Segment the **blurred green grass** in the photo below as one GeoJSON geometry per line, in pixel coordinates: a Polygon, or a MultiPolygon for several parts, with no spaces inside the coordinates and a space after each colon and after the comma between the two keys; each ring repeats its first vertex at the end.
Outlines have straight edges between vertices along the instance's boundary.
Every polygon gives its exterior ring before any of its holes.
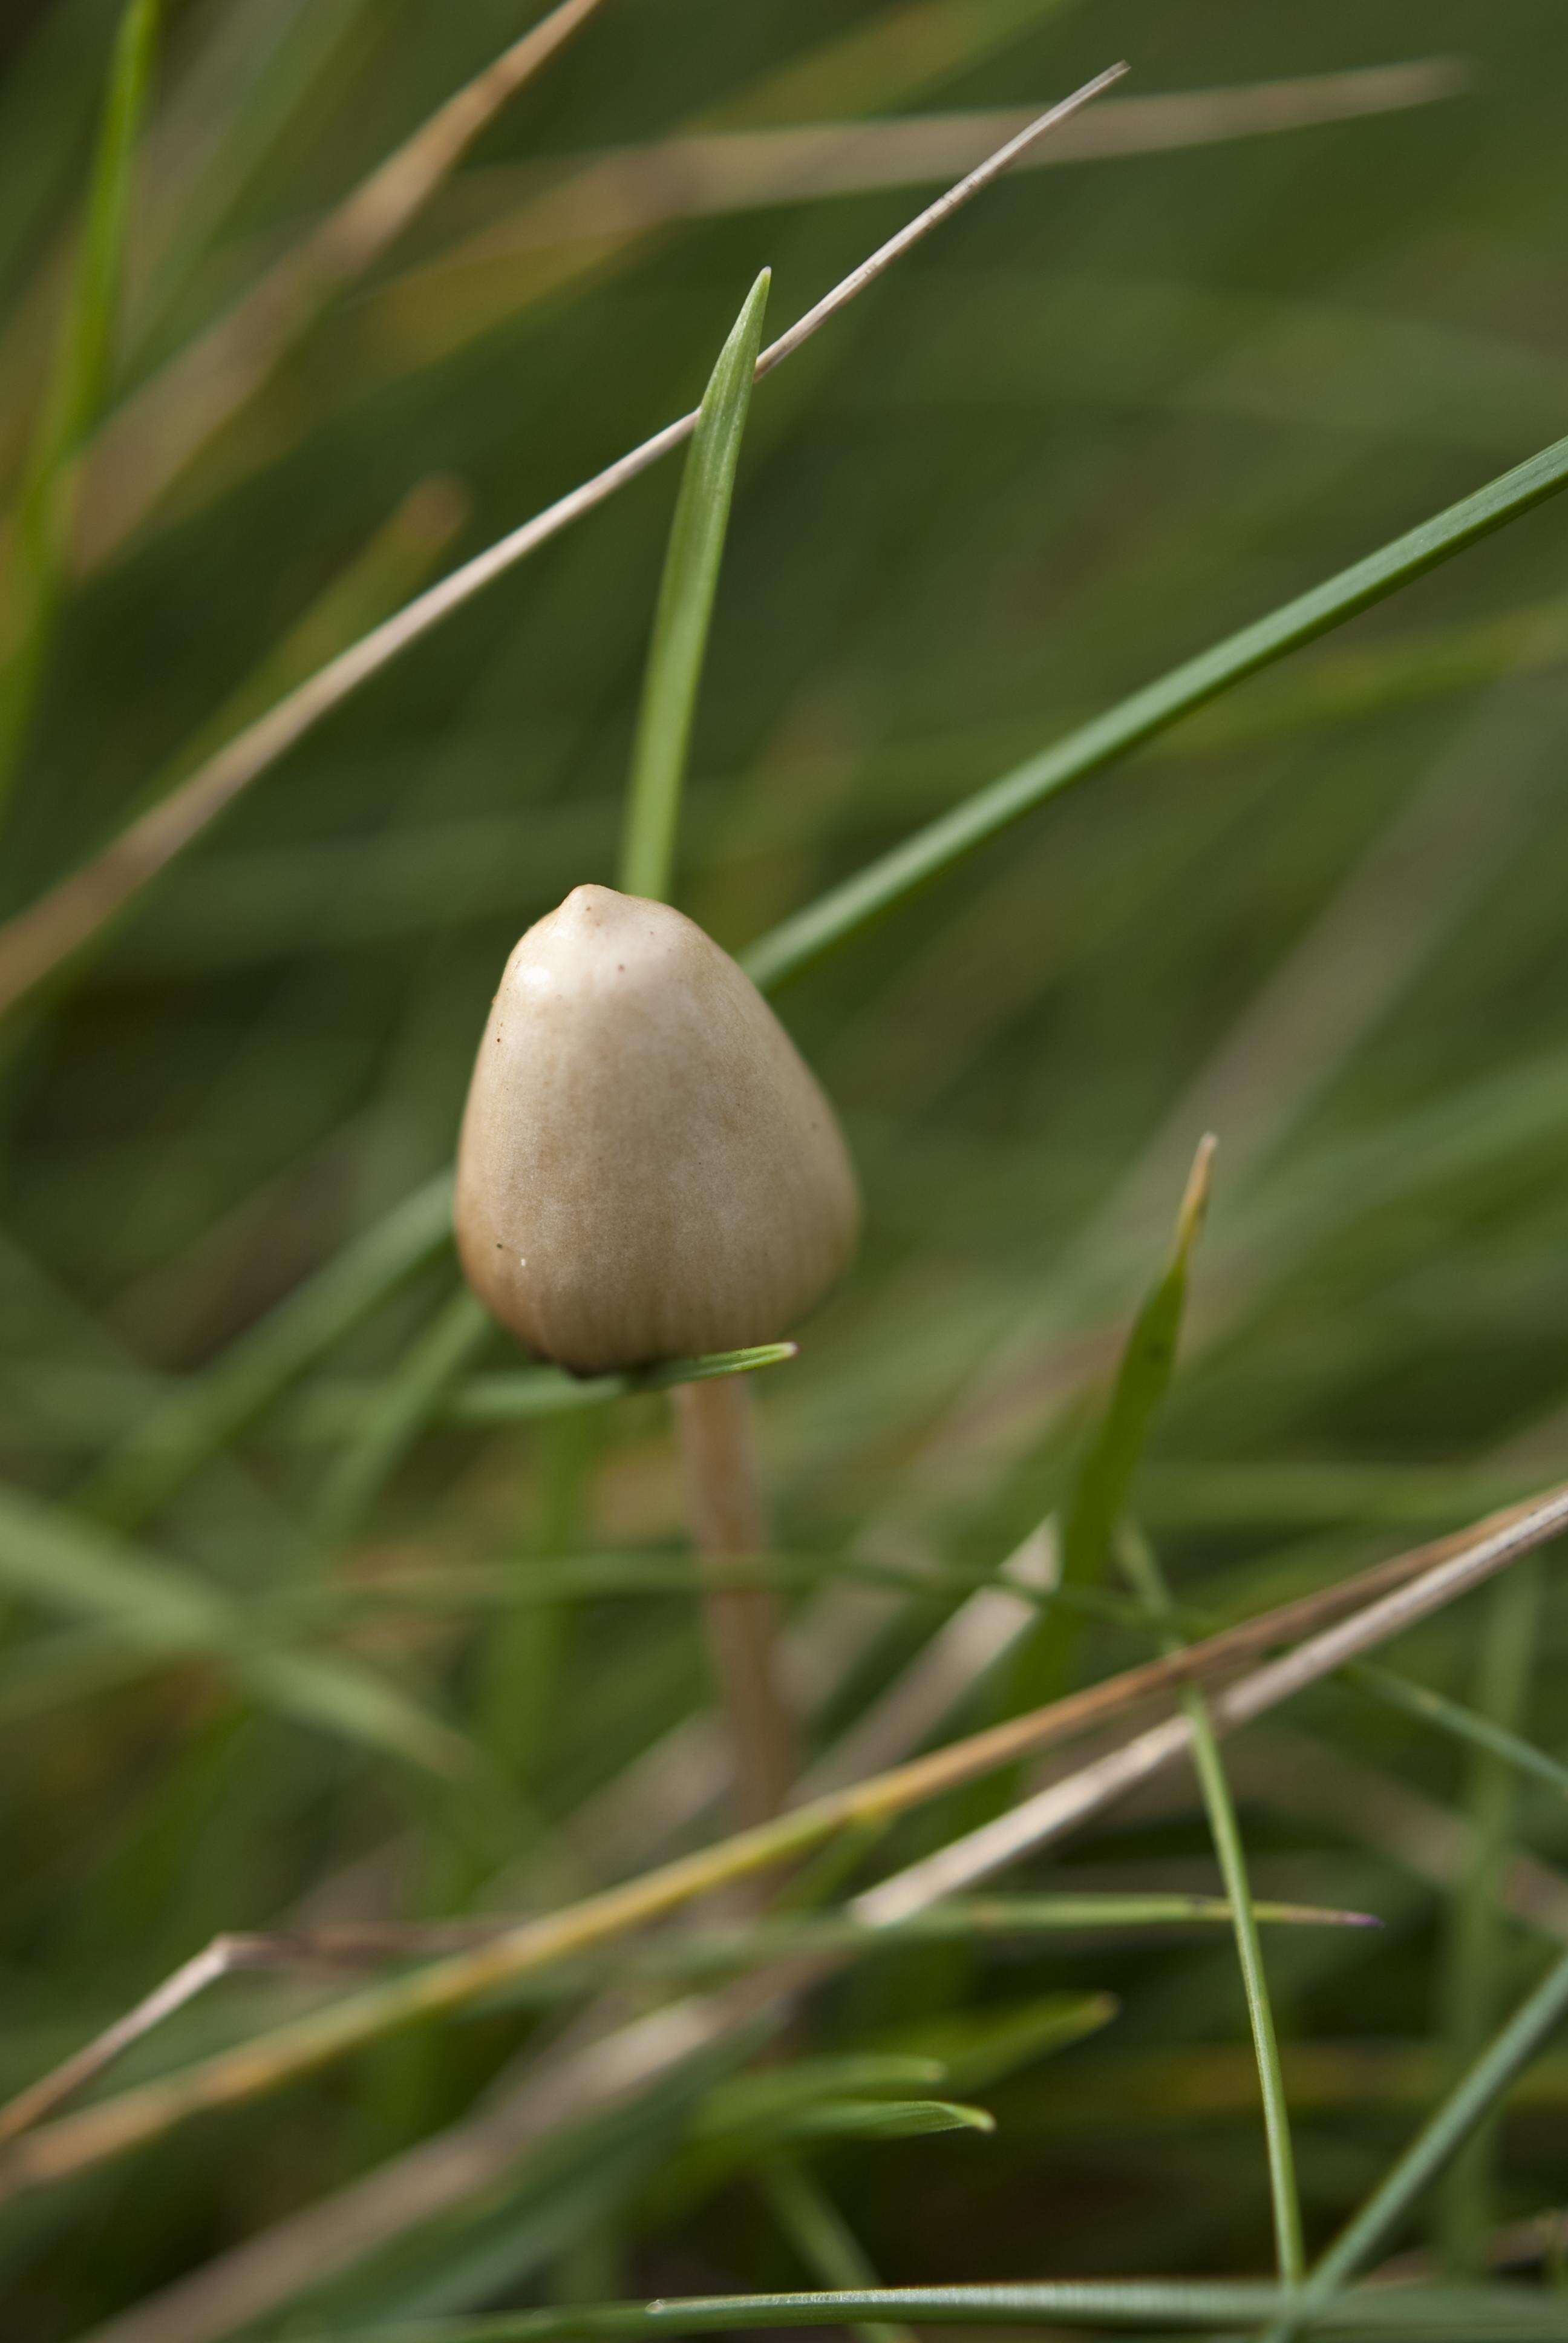
{"type": "MultiPolygon", "coordinates": [[[[869,0],[614,0],[498,120],[456,186],[304,339],[136,538],[82,580],[63,615],[4,843],[9,911],[110,835],[423,481],[455,481],[470,515],[455,551],[499,534],[668,418],[699,392],[747,284],[774,268],[771,315],[794,317],[915,208],[912,189],[680,221],[622,248],[443,267],[443,253],[517,197],[507,166],[653,138],[696,122],[826,117],[1043,103],[1125,54],[1140,93],[1316,74],[1443,51],[1473,74],[1464,94],[1411,112],[1020,176],[997,188],[758,389],[698,718],[678,899],[735,950],[1071,723],[1470,490],[1560,433],[1568,412],[1568,330],[1559,296],[1567,24],[1544,0],[1247,10],[1228,0],[949,7],[936,64],[899,37],[830,51],[770,102],[748,96],[892,11],[869,0]]],[[[780,1007],[844,1111],[871,1208],[865,1257],[795,1362],[758,1380],[783,1549],[991,1566],[1067,1489],[1082,1422],[1167,1239],[1186,1157],[1211,1124],[1221,1134],[1212,1227],[1196,1272],[1189,1352],[1155,1433],[1139,1506],[1181,1596],[1249,1608],[1562,1473],[1568,1443],[1563,511],[1548,506],[1124,769],[1045,809],[780,996],[780,1007]]],[[[100,955],[5,1034],[1,1424],[6,1473],[26,1497],[72,1501],[157,1408],[238,1375],[252,1332],[437,1174],[450,1151],[469,1058],[506,950],[582,879],[608,880],[674,478],[638,482],[411,653],[266,776],[100,955]]],[[[122,1653],[7,1580],[0,1714],[10,1744],[0,2079],[18,2087],[220,1929],[274,1926],[302,1910],[417,1916],[568,1887],[574,1810],[704,1698],[699,1638],[683,1595],[436,1617],[395,1614],[337,1637],[487,1759],[482,1795],[304,1726],[235,1673],[150,1652],[133,1674],[122,1653]]],[[[1220,1938],[956,1956],[916,1948],[856,1974],[818,2014],[843,2049],[955,2000],[1114,1991],[1116,2025],[998,2094],[995,2137],[823,2156],[820,2167],[881,2276],[909,2282],[1151,2270],[1247,2273],[1268,2266],[1266,2179],[1252,2099],[1204,2090],[1244,2040],[1233,1956],[1220,1938]]],[[[658,1401],[513,1427],[432,1423],[404,1456],[348,1549],[324,1557],[313,1523],[335,1453],[320,1424],[386,1388],[450,1303],[455,1273],[420,1256],[365,1315],[351,1310],[288,1386],[226,1420],[200,1470],[161,1500],[146,1534],[228,1607],[304,1588],[539,1554],[668,1553],[678,1535],[658,1401]]],[[[528,20],[494,0],[457,12],[357,0],[187,0],[169,12],[116,391],[123,397],[528,20]]],[[[1288,2087],[1341,2060],[1295,2125],[1308,2225],[1322,2238],[1410,2128],[1412,2068],[1438,2087],[1452,1961],[1444,1892],[1373,1791],[1453,1811],[1476,1794],[1455,1746],[1335,1686],[1302,1718],[1363,1785],[1362,1812],[1292,1806],[1278,1777],[1238,1765],[1258,1893],[1366,1905],[1390,1924],[1377,1936],[1278,1932],[1268,1953],[1288,2087]]],[[[534,2021],[487,2013],[0,2216],[11,2327],[62,2338],[455,2119],[534,2021]]],[[[646,2110],[598,2160],[614,2177],[486,2201],[407,2252],[421,2277],[361,2281],[375,2315],[608,2290],[795,2284],[803,2275],[744,2179],[663,2217],[651,2177],[682,2117],[646,2110]]],[[[1,453],[14,486],[87,159],[116,10],[57,0],[0,85],[1,453]]],[[[1214,1887],[1190,1785],[1098,1828],[1034,1884],[1214,1887]]],[[[1508,2121],[1489,2217],[1502,2222],[1561,2197],[1562,2076],[1508,2121]]],[[[950,1594],[889,1612],[829,1718],[856,1715],[951,1607],[950,1594]]],[[[1462,1701],[1480,1697],[1473,1604],[1401,1646],[1397,1664],[1462,1701]]],[[[1553,1695],[1568,1636],[1548,1561],[1534,1665],[1513,1723],[1564,1755],[1553,1695]]],[[[239,1980],[143,2066],[233,2037],[302,1989],[239,1980]]],[[[1568,1856],[1568,1818],[1544,1786],[1522,1790],[1505,1826],[1549,1863],[1568,1856]]],[[[1480,1998],[1523,1989],[1532,1951],[1503,1936],[1480,1998]]],[[[1136,1652],[1111,1627],[1086,1637],[1083,1666],[1136,1652]]]]}

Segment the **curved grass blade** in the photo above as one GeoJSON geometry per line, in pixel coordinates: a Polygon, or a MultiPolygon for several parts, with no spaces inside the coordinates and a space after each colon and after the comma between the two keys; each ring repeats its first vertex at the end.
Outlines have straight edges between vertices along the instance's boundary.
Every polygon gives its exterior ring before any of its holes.
{"type": "Polygon", "coordinates": [[[1563,438],[1312,590],[1178,668],[980,791],[759,940],[741,959],[764,990],[781,983],[1062,790],[1111,765],[1245,679],[1372,606],[1568,487],[1568,438],[1563,438]]]}
{"type": "MultiPolygon", "coordinates": [[[[1296,2286],[1304,2278],[1306,2261],[1300,2193],[1277,2033],[1240,1825],[1209,1705],[1198,1687],[1187,1686],[1181,1701],[1191,1729],[1192,1758],[1219,1865],[1232,1912],[1233,1929],[1258,2072],[1268,2155],[1277,2263],[1282,2285],[1296,2286]]],[[[1169,1653],[1184,1647],[1171,1592],[1152,1547],[1134,1534],[1124,1542],[1121,1554],[1130,1576],[1143,1593],[1151,1614],[1167,1624],[1165,1648],[1169,1653]]]]}
{"type": "MultiPolygon", "coordinates": [[[[1007,1901],[949,1905],[909,1916],[890,1929],[860,1925],[850,1918],[779,1922],[652,1942],[618,1965],[613,1975],[682,1979],[729,1975],[803,1956],[888,1950],[890,1940],[988,1940],[1080,1927],[1178,1921],[1230,1919],[1230,1907],[1219,1899],[1183,1896],[1092,1896],[1017,1900],[1020,1916],[1013,1918],[1007,1901]],[[1047,1902],[1066,1906],[1037,1925],[1030,1907],[1047,1902]]],[[[265,1934],[222,1934],[105,2034],[0,2108],[0,2144],[29,2128],[75,2091],[80,2080],[104,2072],[132,2041],[143,2038],[208,1985],[241,1967],[346,1975],[452,1951],[495,1936],[508,1922],[477,1919],[427,1923],[350,1923],[265,1934]]],[[[908,2083],[912,2063],[915,2081],[956,2080],[962,2088],[984,2087],[1040,2053],[1077,2040],[1115,2016],[1117,2006],[1109,1995],[1055,1996],[1034,2008],[962,2023],[952,2033],[952,2056],[940,2060],[883,2060],[881,2074],[853,2059],[839,2084],[889,2083],[908,2083]]],[[[496,1996],[490,2006],[546,2005],[612,1980],[583,1966],[563,1967],[534,1992],[496,1996]]],[[[1258,1905],[1256,1916],[1292,1924],[1366,1925],[1367,1916],[1288,1906],[1258,1905]]]]}
{"type": "Polygon", "coordinates": [[[823,2099],[779,2122],[769,2136],[790,2141],[849,2139],[906,2139],[960,2130],[994,2131],[996,2122],[988,2111],[972,2106],[940,2100],[859,2099],[823,2099]]]}
{"type": "MultiPolygon", "coordinates": [[[[697,423],[696,411],[679,418],[440,580],[326,665],[229,742],[192,777],[190,785],[226,806],[372,678],[514,566],[689,439],[697,423]]],[[[123,841],[59,884],[0,930],[0,1014],[15,1004],[85,942],[101,920],[130,900],[153,872],[166,866],[187,842],[179,825],[169,825],[161,808],[143,819],[137,859],[145,867],[139,875],[127,867],[112,890],[100,887],[96,869],[123,841]],[[90,900],[98,906],[85,921],[83,906],[90,900]]],[[[1033,143],[1119,78],[1126,68],[1118,65],[1070,95],[952,187],[862,263],[762,353],[755,367],[757,379],[781,363],[922,237],[992,182],[1033,143]]]]}
{"type": "Polygon", "coordinates": [[[68,557],[68,542],[75,504],[77,456],[102,403],[110,369],[119,301],[133,176],[158,22],[158,0],[128,0],[115,44],[66,317],[22,482],[11,534],[11,636],[0,680],[0,807],[9,793],[46,659],[68,557]]]}
{"type": "Polygon", "coordinates": [[[779,1342],[690,1359],[668,1361],[653,1368],[584,1378],[574,1377],[558,1369],[540,1367],[472,1378],[458,1387],[442,1413],[447,1423],[475,1426],[498,1424],[600,1404],[616,1398],[729,1374],[747,1373],[790,1360],[799,1355],[799,1345],[792,1342],[779,1342]]]}
{"type": "MultiPolygon", "coordinates": [[[[1097,1582],[1126,1508],[1154,1413],[1167,1393],[1174,1369],[1191,1255],[1206,1212],[1215,1141],[1211,1134],[1200,1143],[1181,1203],[1171,1263],[1138,1313],[1121,1359],[1109,1407],[1081,1469],[1061,1536],[1063,1583],[1081,1586],[1097,1582]]],[[[1233,1918],[1235,1940],[1260,2077],[1279,2274],[1286,2285],[1297,2283],[1306,2268],[1301,2207],[1277,2037],[1241,1835],[1214,1726],[1201,1691],[1188,1685],[1181,1699],[1191,1729],[1192,1757],[1233,1918]]],[[[1042,1619],[1022,1654],[1025,1699],[1037,1702],[1059,1683],[1082,1624],[1065,1613],[1042,1619]]],[[[1183,1646],[1171,1594],[1151,1549],[1135,1536],[1125,1543],[1122,1553],[1134,1584],[1164,1629],[1167,1654],[1183,1646]]]]}
{"type": "Polygon", "coordinates": [[[771,275],[765,268],[758,277],[721,351],[701,402],[676,508],[656,611],[633,750],[619,884],[627,893],[664,900],[670,895],[681,789],[740,449],[752,390],[771,275]]]}

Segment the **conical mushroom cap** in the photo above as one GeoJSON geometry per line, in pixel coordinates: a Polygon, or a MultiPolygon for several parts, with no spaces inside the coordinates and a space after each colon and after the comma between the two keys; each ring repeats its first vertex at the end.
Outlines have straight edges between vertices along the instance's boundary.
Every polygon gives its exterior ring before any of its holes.
{"type": "Polygon", "coordinates": [[[480,1046],[465,1112],[458,1154],[455,1232],[467,1280],[492,1312],[536,1352],[578,1372],[599,1372],[776,1340],[816,1303],[851,1258],[860,1221],[856,1179],[831,1106],[777,1019],[739,965],[684,915],[659,903],[586,884],[524,934],[507,964],[480,1046]]]}

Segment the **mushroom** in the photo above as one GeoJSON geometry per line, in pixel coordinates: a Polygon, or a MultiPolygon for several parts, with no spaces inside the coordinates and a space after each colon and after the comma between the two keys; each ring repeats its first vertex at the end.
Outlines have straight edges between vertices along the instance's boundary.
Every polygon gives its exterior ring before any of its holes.
{"type": "MultiPolygon", "coordinates": [[[[538,1353],[583,1375],[776,1341],[814,1306],[849,1262],[861,1214],[855,1173],[830,1104],[777,1019],[744,971],[690,920],[662,902],[583,884],[523,936],[509,958],[480,1044],[460,1133],[455,1218],[458,1251],[470,1285],[497,1318],[538,1353]]],[[[705,1608],[742,1816],[757,1822],[779,1810],[796,1776],[795,1732],[779,1671],[777,1598],[759,1572],[768,1545],[747,1380],[729,1374],[680,1383],[672,1392],[695,1541],[708,1574],[705,1608]],[[751,1584],[734,1584],[735,1564],[749,1565],[751,1584]]]]}
{"type": "Polygon", "coordinates": [[[779,1338],[814,1306],[848,1264],[861,1216],[854,1172],[831,1106],[776,1017],[739,965],[685,915],[662,903],[584,884],[525,933],[509,958],[489,1015],[469,1090],[458,1151],[455,1232],[467,1280],[495,1316],[539,1355],[583,1374],[759,1344],[779,1338]]]}

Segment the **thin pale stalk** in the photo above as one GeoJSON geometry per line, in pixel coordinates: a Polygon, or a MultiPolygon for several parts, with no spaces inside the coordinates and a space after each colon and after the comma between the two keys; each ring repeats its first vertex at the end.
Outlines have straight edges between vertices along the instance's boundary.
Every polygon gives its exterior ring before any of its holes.
{"type": "Polygon", "coordinates": [[[704,1607],[733,1765],[736,1805],[741,1821],[757,1825],[781,1812],[799,1771],[796,1730],[779,1671],[779,1614],[777,1595],[769,1584],[743,1588],[721,1584],[721,1574],[749,1561],[760,1567],[768,1544],[749,1391],[739,1377],[682,1384],[670,1394],[681,1447],[688,1496],[699,1555],[720,1575],[709,1584],[704,1607]]]}

